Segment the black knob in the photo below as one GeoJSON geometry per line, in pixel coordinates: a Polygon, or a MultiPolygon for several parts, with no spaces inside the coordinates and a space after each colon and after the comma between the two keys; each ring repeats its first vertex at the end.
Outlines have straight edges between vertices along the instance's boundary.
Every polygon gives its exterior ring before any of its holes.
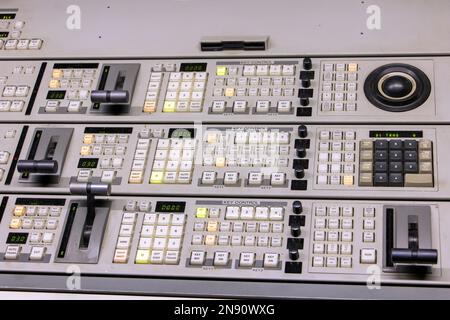
{"type": "Polygon", "coordinates": [[[406,97],[411,94],[411,92],[413,89],[413,84],[410,79],[400,75],[395,75],[386,79],[382,82],[381,87],[382,92],[388,97],[395,98],[393,99],[398,99],[406,97]]]}
{"type": "Polygon", "coordinates": [[[299,226],[295,226],[291,227],[291,235],[294,237],[299,237],[301,234],[301,230],[299,226]]]}
{"type": "Polygon", "coordinates": [[[298,136],[302,138],[303,138],[307,137],[308,131],[307,132],[307,127],[305,125],[302,125],[298,126],[298,136]]]}
{"type": "Polygon", "coordinates": [[[301,214],[303,211],[303,209],[301,201],[300,201],[296,200],[298,201],[294,201],[292,205],[293,213],[296,214],[301,214]]]}
{"type": "Polygon", "coordinates": [[[305,97],[307,98],[301,98],[300,101],[301,106],[308,106],[309,104],[309,98],[305,97]]]}
{"type": "Polygon", "coordinates": [[[306,70],[310,70],[312,67],[312,62],[310,58],[307,57],[303,59],[303,68],[306,70]]]}
{"type": "Polygon", "coordinates": [[[304,79],[306,80],[302,80],[301,83],[302,87],[307,88],[309,88],[311,84],[311,81],[308,79],[304,79]]]}
{"type": "Polygon", "coordinates": [[[294,170],[295,176],[298,179],[300,179],[304,178],[305,174],[305,170],[302,168],[297,168],[294,170]]]}
{"type": "Polygon", "coordinates": [[[289,253],[289,259],[292,260],[298,260],[299,258],[299,251],[297,250],[290,250],[289,253]]]}
{"type": "Polygon", "coordinates": [[[298,158],[305,158],[306,156],[306,149],[304,148],[299,148],[296,150],[296,154],[298,158]]]}

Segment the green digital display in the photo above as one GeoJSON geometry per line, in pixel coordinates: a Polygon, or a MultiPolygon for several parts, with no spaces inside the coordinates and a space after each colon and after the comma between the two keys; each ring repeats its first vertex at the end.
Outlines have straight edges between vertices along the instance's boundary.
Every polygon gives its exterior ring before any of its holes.
{"type": "Polygon", "coordinates": [[[0,38],[7,38],[9,36],[9,32],[0,32],[0,38]]]}
{"type": "Polygon", "coordinates": [[[176,202],[162,201],[158,201],[156,204],[155,210],[156,212],[173,213],[181,213],[185,211],[186,202],[176,202]]]}
{"type": "Polygon", "coordinates": [[[7,237],[6,243],[9,244],[24,244],[27,242],[28,234],[29,233],[9,233],[7,237]]]}
{"type": "Polygon", "coordinates": [[[61,100],[65,98],[66,91],[64,90],[50,90],[52,91],[48,91],[46,99],[49,100],[61,100]]]}
{"type": "Polygon", "coordinates": [[[0,13],[0,20],[11,20],[15,19],[16,15],[17,14],[9,13],[0,13]]]}
{"type": "Polygon", "coordinates": [[[78,168],[83,169],[93,169],[97,168],[99,160],[98,158],[80,158],[78,164],[78,168]]]}
{"type": "Polygon", "coordinates": [[[369,133],[369,137],[372,138],[422,138],[423,136],[423,131],[370,131],[369,133]]]}
{"type": "Polygon", "coordinates": [[[205,72],[207,67],[207,63],[181,63],[180,68],[180,72],[205,72]]]}

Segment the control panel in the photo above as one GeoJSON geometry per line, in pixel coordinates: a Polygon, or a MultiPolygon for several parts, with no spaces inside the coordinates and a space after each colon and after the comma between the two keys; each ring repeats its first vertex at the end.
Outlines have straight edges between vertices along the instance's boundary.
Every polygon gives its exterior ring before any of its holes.
{"type": "MultiPolygon", "coordinates": [[[[77,267],[83,284],[74,291],[144,294],[192,295],[215,297],[330,297],[333,290],[373,298],[408,290],[421,297],[427,289],[447,293],[450,284],[448,246],[450,218],[450,153],[446,144],[450,133],[449,85],[450,81],[450,49],[447,32],[449,7],[416,5],[400,0],[414,24],[393,15],[399,7],[386,0],[378,0],[383,10],[383,29],[363,33],[365,17],[351,18],[308,14],[298,20],[298,12],[324,11],[316,3],[294,3],[229,0],[228,6],[240,7],[232,19],[223,19],[217,24],[217,10],[206,0],[196,0],[188,11],[181,2],[154,1],[135,4],[129,18],[130,4],[122,1],[82,1],[70,5],[50,0],[37,4],[22,0],[3,0],[0,9],[0,278],[0,288],[69,292],[67,277],[77,267]],[[281,7],[292,8],[283,12],[283,21],[297,21],[288,28],[282,23],[266,24],[281,7]],[[374,276],[385,290],[369,290],[374,276]],[[258,5],[260,18],[247,23],[258,5]],[[202,19],[190,19],[185,28],[178,25],[194,14],[202,19]],[[8,283],[18,275],[24,281],[8,283]],[[419,20],[431,21],[428,25],[414,23],[419,20]],[[412,33],[422,41],[410,41],[412,33]]],[[[351,4],[327,3],[327,11],[358,15],[367,12],[364,1],[351,4]]]]}
{"type": "Polygon", "coordinates": [[[281,123],[306,122],[337,122],[344,123],[405,121],[409,122],[448,123],[450,116],[445,103],[446,83],[450,78],[450,73],[446,73],[450,64],[450,60],[445,57],[401,58],[392,59],[382,58],[300,58],[295,59],[155,60],[36,61],[32,63],[25,61],[0,61],[4,75],[0,75],[0,84],[5,84],[1,94],[8,101],[15,97],[24,102],[20,108],[15,104],[2,101],[5,121],[17,121],[64,122],[68,115],[74,115],[73,122],[123,122],[186,123],[198,121],[232,123],[269,123],[275,121],[281,123]]]}
{"type": "Polygon", "coordinates": [[[46,272],[63,272],[70,263],[77,263],[83,273],[96,273],[108,268],[110,275],[133,275],[208,278],[238,278],[307,281],[322,279],[347,282],[364,281],[374,266],[378,268],[382,280],[388,283],[408,283],[407,274],[421,269],[423,280],[435,285],[448,283],[448,276],[443,271],[449,260],[441,249],[440,244],[448,232],[438,226],[448,220],[444,213],[449,205],[441,202],[397,202],[363,201],[251,199],[185,198],[97,198],[93,228],[101,232],[82,235],[90,200],[80,197],[3,196],[2,206],[3,214],[0,241],[0,270],[14,270],[26,272],[40,272],[44,266],[46,272]],[[408,247],[408,241],[417,241],[417,250],[408,247]],[[416,231],[418,238],[411,236],[416,231]]]}
{"type": "MultiPolygon", "coordinates": [[[[292,125],[251,125],[247,126],[209,125],[198,126],[184,125],[56,125],[4,125],[5,137],[14,134],[13,138],[4,138],[17,148],[6,152],[18,154],[8,172],[9,178],[0,186],[3,191],[29,193],[43,190],[47,193],[68,193],[71,182],[109,183],[112,187],[112,194],[161,195],[181,194],[237,196],[241,194],[289,197],[307,196],[318,197],[397,198],[412,196],[422,199],[446,199],[448,193],[447,182],[448,169],[445,165],[449,159],[441,143],[449,133],[447,127],[437,126],[384,126],[383,128],[361,125],[348,126],[292,125]]],[[[6,165],[12,158],[5,155],[6,165]]]]}

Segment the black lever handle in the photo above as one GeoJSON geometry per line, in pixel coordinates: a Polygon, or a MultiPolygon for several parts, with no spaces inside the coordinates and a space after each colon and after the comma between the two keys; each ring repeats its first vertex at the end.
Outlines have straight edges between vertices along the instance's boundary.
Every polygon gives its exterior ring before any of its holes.
{"type": "Polygon", "coordinates": [[[433,249],[421,249],[413,250],[415,249],[397,248],[393,248],[391,251],[391,259],[393,263],[397,263],[420,264],[436,264],[438,260],[438,254],[437,250],[433,249]]]}
{"type": "Polygon", "coordinates": [[[93,90],[91,93],[91,102],[96,103],[127,103],[129,100],[129,92],[126,90],[93,90]]]}
{"type": "Polygon", "coordinates": [[[111,185],[103,183],[94,183],[89,182],[85,183],[71,183],[69,187],[71,194],[80,195],[87,195],[87,213],[81,236],[80,243],[80,249],[86,249],[88,248],[92,230],[95,218],[95,196],[102,195],[106,196],[111,194],[111,185]]]}
{"type": "Polygon", "coordinates": [[[17,164],[17,168],[18,172],[23,173],[46,173],[50,174],[55,173],[58,171],[58,162],[54,160],[19,160],[17,164]]]}

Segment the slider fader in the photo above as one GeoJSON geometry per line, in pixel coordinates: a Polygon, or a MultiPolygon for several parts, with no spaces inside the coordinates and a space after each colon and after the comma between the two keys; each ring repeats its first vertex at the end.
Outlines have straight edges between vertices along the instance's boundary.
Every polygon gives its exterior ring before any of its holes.
{"type": "MultiPolygon", "coordinates": [[[[396,42],[388,35],[380,52],[379,40],[349,36],[349,43],[338,43],[333,38],[344,30],[329,30],[327,45],[313,41],[290,41],[283,30],[270,36],[243,37],[186,35],[184,29],[156,42],[152,29],[161,27],[138,13],[135,19],[152,27],[149,31],[138,30],[136,36],[127,24],[120,27],[109,22],[94,32],[87,26],[76,34],[57,26],[47,12],[53,1],[38,6],[21,0],[9,0],[7,6],[0,5],[0,260],[0,287],[15,288],[12,275],[21,275],[20,288],[64,291],[68,267],[75,265],[88,280],[78,291],[144,294],[169,294],[217,297],[362,298],[426,297],[431,289],[437,296],[448,297],[450,282],[449,268],[450,192],[449,112],[450,47],[437,38],[428,41],[440,52],[396,42]],[[376,273],[384,292],[368,289],[367,278],[376,273]],[[128,43],[118,40],[123,34],[131,35],[128,43]]],[[[146,9],[164,12],[162,1],[142,5],[146,9]]],[[[109,9],[117,15],[127,9],[123,3],[109,9]]],[[[226,22],[232,35],[241,34],[236,25],[226,22]]],[[[101,4],[80,1],[96,12],[101,4]]],[[[258,22],[254,32],[267,29],[258,22]]],[[[203,7],[206,17],[213,14],[203,7]]],[[[220,33],[215,26],[210,32],[220,33]]]]}

